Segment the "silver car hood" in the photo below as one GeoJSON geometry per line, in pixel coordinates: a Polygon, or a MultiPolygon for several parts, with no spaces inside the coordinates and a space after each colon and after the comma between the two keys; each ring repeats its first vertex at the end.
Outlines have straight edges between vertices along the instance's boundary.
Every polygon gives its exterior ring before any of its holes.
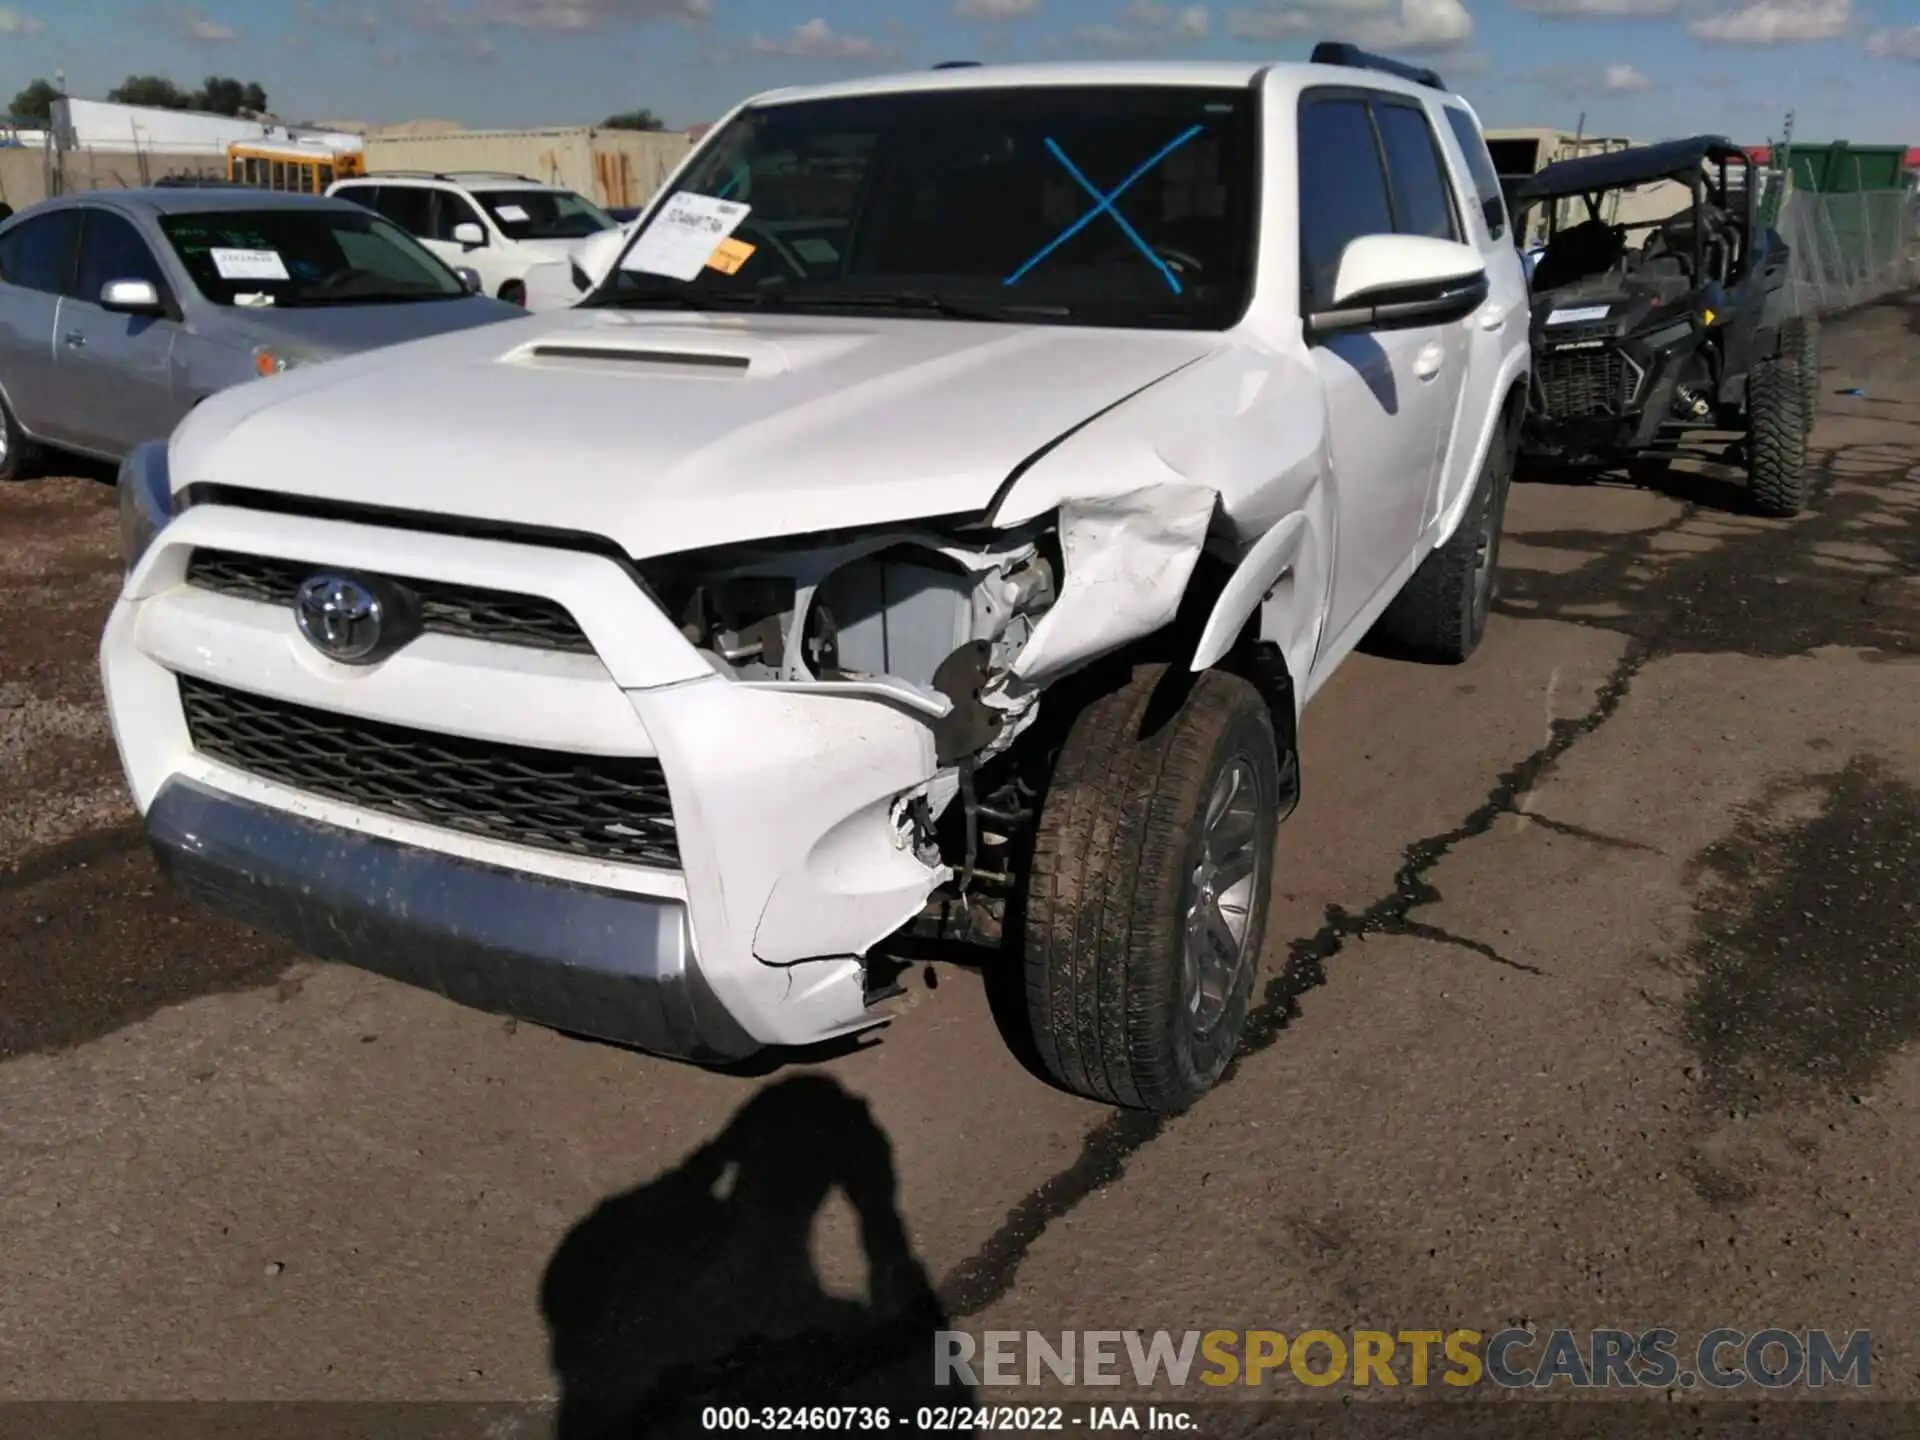
{"type": "Polygon", "coordinates": [[[221,314],[226,327],[258,344],[289,343],[330,356],[347,354],[526,316],[522,308],[488,297],[478,295],[410,303],[370,304],[311,307],[232,307],[221,314]]]}

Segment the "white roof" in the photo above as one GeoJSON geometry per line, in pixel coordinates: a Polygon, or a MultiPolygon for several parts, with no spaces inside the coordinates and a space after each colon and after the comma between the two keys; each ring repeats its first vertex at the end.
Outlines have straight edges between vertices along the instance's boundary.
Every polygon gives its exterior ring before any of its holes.
{"type": "Polygon", "coordinates": [[[756,103],[785,103],[790,101],[918,91],[1032,86],[1103,85],[1246,86],[1272,66],[1252,61],[1118,61],[1114,62],[1073,62],[970,66],[908,72],[801,87],[784,88],[757,95],[756,103]]]}

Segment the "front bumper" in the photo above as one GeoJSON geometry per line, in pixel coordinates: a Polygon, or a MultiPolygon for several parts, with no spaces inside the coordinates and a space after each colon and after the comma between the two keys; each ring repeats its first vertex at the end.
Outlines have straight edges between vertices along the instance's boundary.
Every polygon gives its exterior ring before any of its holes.
{"type": "Polygon", "coordinates": [[[132,571],[101,639],[102,676],[114,735],[136,804],[157,828],[185,802],[166,797],[206,793],[248,809],[221,809],[230,843],[168,862],[195,893],[311,950],[497,1010],[666,1053],[723,1055],[757,1048],[814,1044],[885,1021],[868,1003],[865,954],[914,916],[947,871],[921,862],[903,835],[899,816],[936,775],[935,744],[927,718],[871,697],[753,687],[713,673],[617,563],[595,554],[269,513],[209,503],[173,518],[132,571]],[[225,761],[196,745],[182,701],[182,681],[198,681],[282,703],[470,741],[591,757],[642,757],[658,763],[670,793],[679,867],[562,852],[364,806],[225,761]],[[299,634],[291,608],[196,588],[185,572],[196,547],[533,595],[561,604],[578,622],[593,653],[553,653],[429,633],[375,664],[345,667],[326,659],[299,634]],[[416,884],[446,895],[478,894],[476,875],[494,876],[493,891],[577,927],[549,939],[449,925],[457,913],[419,909],[416,884]],[[662,999],[675,1021],[642,1020],[651,1004],[628,995],[661,954],[646,916],[678,915],[688,993],[710,995],[718,1016],[662,999]],[[255,839],[271,854],[294,836],[340,876],[367,865],[390,878],[384,888],[330,881],[316,898],[252,852],[255,839]],[[626,965],[605,966],[613,938],[583,939],[584,916],[636,950],[626,965]],[[553,893],[600,898],[560,905],[553,893]],[[315,916],[358,917],[327,928],[315,916]]]}
{"type": "Polygon", "coordinates": [[[760,1048],[719,1003],[694,960],[684,906],[670,900],[605,891],[474,863],[298,817],[177,776],[166,781],[146,814],[149,838],[162,870],[188,896],[322,959],[349,963],[440,994],[462,1004],[683,1059],[716,1063],[741,1058],[760,1048]]]}

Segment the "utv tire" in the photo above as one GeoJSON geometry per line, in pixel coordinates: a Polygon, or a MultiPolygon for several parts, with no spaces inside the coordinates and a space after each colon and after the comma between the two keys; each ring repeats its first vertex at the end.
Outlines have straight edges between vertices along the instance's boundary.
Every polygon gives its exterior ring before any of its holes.
{"type": "Polygon", "coordinates": [[[1748,421],[1747,456],[1751,505],[1757,514],[1772,517],[1792,517],[1803,509],[1806,502],[1804,384],[1799,370],[1788,357],[1757,360],[1748,379],[1748,421]]]}
{"type": "Polygon", "coordinates": [[[1436,663],[1459,663],[1469,658],[1481,641],[1497,586],[1498,550],[1513,467],[1512,437],[1501,432],[1491,445],[1466,513],[1448,541],[1429,554],[1376,624],[1379,637],[1413,658],[1436,663]]]}
{"type": "Polygon", "coordinates": [[[0,399],[0,483],[30,478],[39,471],[43,456],[40,448],[25,436],[4,399],[0,399]]]}
{"type": "Polygon", "coordinates": [[[1817,420],[1820,396],[1818,326],[1817,316],[1792,316],[1782,326],[1780,332],[1780,353],[1782,359],[1794,368],[1800,381],[1803,424],[1809,434],[1817,420]]]}
{"type": "Polygon", "coordinates": [[[1182,1112],[1212,1088],[1233,1056],[1246,1021],[1269,907],[1272,859],[1283,789],[1273,722],[1260,692],[1244,678],[1217,670],[1193,676],[1162,664],[1136,666],[1126,684],[1089,704],[1072,722],[1038,818],[1023,926],[1025,981],[1032,1035],[1043,1067],[1065,1088],[1106,1103],[1164,1114],[1182,1112]]]}

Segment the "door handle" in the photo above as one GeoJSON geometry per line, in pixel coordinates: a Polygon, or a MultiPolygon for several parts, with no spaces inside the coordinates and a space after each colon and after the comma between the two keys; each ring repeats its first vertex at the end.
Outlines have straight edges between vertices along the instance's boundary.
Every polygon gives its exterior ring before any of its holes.
{"type": "Polygon", "coordinates": [[[67,333],[64,338],[65,344],[73,348],[84,348],[87,342],[84,333],[76,331],[67,333]]]}
{"type": "Polygon", "coordinates": [[[1504,327],[1509,314],[1505,307],[1489,306],[1481,314],[1479,322],[1482,329],[1488,331],[1496,331],[1504,327]]]}
{"type": "Polygon", "coordinates": [[[1423,381],[1429,381],[1437,375],[1442,367],[1444,356],[1444,349],[1437,343],[1430,343],[1419,352],[1415,359],[1413,367],[1416,377],[1423,381]]]}

